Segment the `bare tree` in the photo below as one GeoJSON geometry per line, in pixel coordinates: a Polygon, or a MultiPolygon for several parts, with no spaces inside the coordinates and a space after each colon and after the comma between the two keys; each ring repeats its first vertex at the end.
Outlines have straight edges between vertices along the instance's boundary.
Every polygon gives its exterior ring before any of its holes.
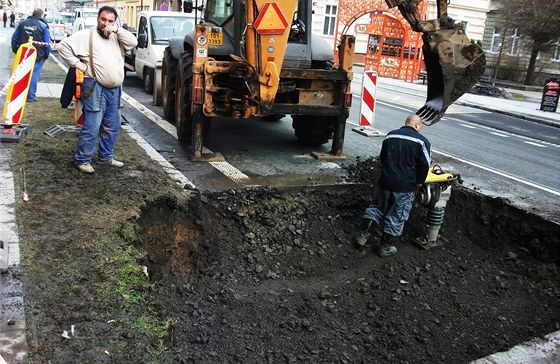
{"type": "Polygon", "coordinates": [[[504,35],[508,29],[509,31],[517,29],[517,34],[528,37],[532,41],[531,53],[524,82],[527,85],[532,84],[534,76],[537,58],[540,52],[549,50],[553,47],[560,37],[560,0],[501,0],[498,21],[504,28],[504,35]]]}

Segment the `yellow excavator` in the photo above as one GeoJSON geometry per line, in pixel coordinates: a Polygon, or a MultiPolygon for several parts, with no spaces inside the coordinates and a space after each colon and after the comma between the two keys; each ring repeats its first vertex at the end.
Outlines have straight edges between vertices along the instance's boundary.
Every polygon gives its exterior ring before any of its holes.
{"type": "MultiPolygon", "coordinates": [[[[342,38],[337,63],[333,63],[333,53],[331,45],[311,32],[312,6],[310,1],[285,0],[279,1],[257,0],[207,0],[204,6],[203,23],[197,25],[195,31],[178,42],[172,38],[164,53],[162,68],[162,104],[166,118],[176,122],[178,140],[190,146],[196,159],[212,159],[220,156],[202,154],[202,143],[212,123],[218,123],[217,117],[244,119],[255,117],[272,119],[290,115],[297,140],[306,145],[324,145],[332,138],[332,147],[330,153],[316,153],[314,157],[322,159],[341,159],[346,121],[349,114],[352,98],[350,87],[353,76],[352,69],[354,54],[354,37],[349,35],[342,38]]],[[[196,2],[183,2],[184,11],[202,9],[196,2]]]]}
{"type": "MultiPolygon", "coordinates": [[[[245,119],[256,117],[272,119],[290,115],[296,138],[305,145],[322,145],[332,139],[332,147],[329,153],[313,153],[317,159],[343,159],[343,145],[346,120],[349,115],[352,99],[350,87],[353,76],[352,70],[355,40],[353,36],[343,34],[338,45],[338,60],[334,62],[332,48],[327,42],[311,33],[312,19],[312,1],[305,0],[206,0],[204,7],[190,1],[183,2],[183,11],[202,11],[203,20],[192,33],[180,39],[170,39],[163,57],[162,72],[162,101],[165,117],[176,124],[179,141],[190,146],[195,158],[208,159],[217,157],[203,155],[202,145],[214,119],[218,117],[245,119]]],[[[439,120],[449,105],[476,83],[484,67],[484,56],[479,47],[468,40],[460,24],[455,24],[446,14],[447,1],[438,1],[438,19],[424,22],[419,18],[416,0],[386,0],[390,7],[397,6],[414,30],[423,32],[425,61],[428,75],[428,98],[426,104],[418,113],[428,125],[439,120]]]]}

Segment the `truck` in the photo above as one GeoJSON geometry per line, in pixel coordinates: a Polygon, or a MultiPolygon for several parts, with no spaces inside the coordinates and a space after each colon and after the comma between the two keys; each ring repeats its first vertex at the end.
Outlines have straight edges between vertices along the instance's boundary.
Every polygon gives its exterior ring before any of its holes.
{"type": "Polygon", "coordinates": [[[125,55],[125,71],[135,71],[137,76],[143,80],[143,85],[144,89],[147,93],[156,95],[155,100],[156,106],[160,103],[157,96],[161,94],[161,84],[160,77],[155,76],[161,71],[161,67],[164,50],[169,44],[169,38],[178,38],[182,39],[186,34],[194,30],[195,22],[195,18],[193,14],[179,12],[165,11],[142,11],[137,14],[137,27],[136,36],[138,41],[138,45],[125,55]]]}
{"type": "MultiPolygon", "coordinates": [[[[351,86],[355,39],[352,35],[341,35],[334,60],[332,47],[310,31],[312,22],[312,2],[305,0],[268,1],[264,0],[207,0],[204,9],[205,23],[197,25],[195,31],[186,35],[181,41],[170,40],[170,45],[165,49],[162,66],[162,104],[165,118],[175,122],[179,141],[188,146],[196,159],[209,159],[217,156],[202,155],[202,144],[213,122],[220,116],[244,120],[253,117],[269,117],[290,114],[296,138],[303,144],[314,146],[325,144],[332,138],[331,150],[327,153],[311,153],[315,158],[325,160],[342,159],[345,127],[352,101],[351,86]]],[[[438,0],[438,20],[424,21],[420,19],[416,0],[385,0],[390,7],[397,6],[416,31],[423,31],[425,59],[428,77],[428,99],[424,108],[418,111],[429,126],[440,119],[448,105],[475,83],[484,68],[483,53],[479,46],[468,41],[460,24],[455,24],[446,14],[447,0],[438,0]]],[[[203,9],[187,0],[183,6],[184,12],[203,9]]]]}
{"type": "Polygon", "coordinates": [[[64,31],[67,36],[70,36],[72,33],[72,29],[74,16],[72,12],[61,11],[60,13],[61,19],[61,23],[64,24],[64,31]]]}
{"type": "Polygon", "coordinates": [[[83,7],[85,8],[78,8],[74,9],[74,15],[72,27],[72,34],[77,32],[83,29],[88,29],[97,26],[97,20],[99,9],[93,8],[83,7]]]}

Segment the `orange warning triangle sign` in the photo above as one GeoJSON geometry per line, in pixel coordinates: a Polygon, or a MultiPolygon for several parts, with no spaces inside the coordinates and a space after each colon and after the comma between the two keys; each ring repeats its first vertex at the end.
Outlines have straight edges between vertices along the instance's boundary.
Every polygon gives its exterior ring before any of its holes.
{"type": "Polygon", "coordinates": [[[282,12],[276,3],[265,3],[258,16],[254,24],[255,30],[261,35],[279,35],[283,34],[288,26],[288,23],[282,12]]]}

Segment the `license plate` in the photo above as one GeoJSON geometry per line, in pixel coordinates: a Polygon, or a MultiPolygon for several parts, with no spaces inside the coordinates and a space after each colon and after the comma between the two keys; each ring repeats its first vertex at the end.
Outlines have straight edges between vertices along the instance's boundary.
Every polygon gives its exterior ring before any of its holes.
{"type": "Polygon", "coordinates": [[[223,43],[223,33],[221,32],[209,32],[208,35],[208,44],[214,46],[221,46],[223,43]]]}

